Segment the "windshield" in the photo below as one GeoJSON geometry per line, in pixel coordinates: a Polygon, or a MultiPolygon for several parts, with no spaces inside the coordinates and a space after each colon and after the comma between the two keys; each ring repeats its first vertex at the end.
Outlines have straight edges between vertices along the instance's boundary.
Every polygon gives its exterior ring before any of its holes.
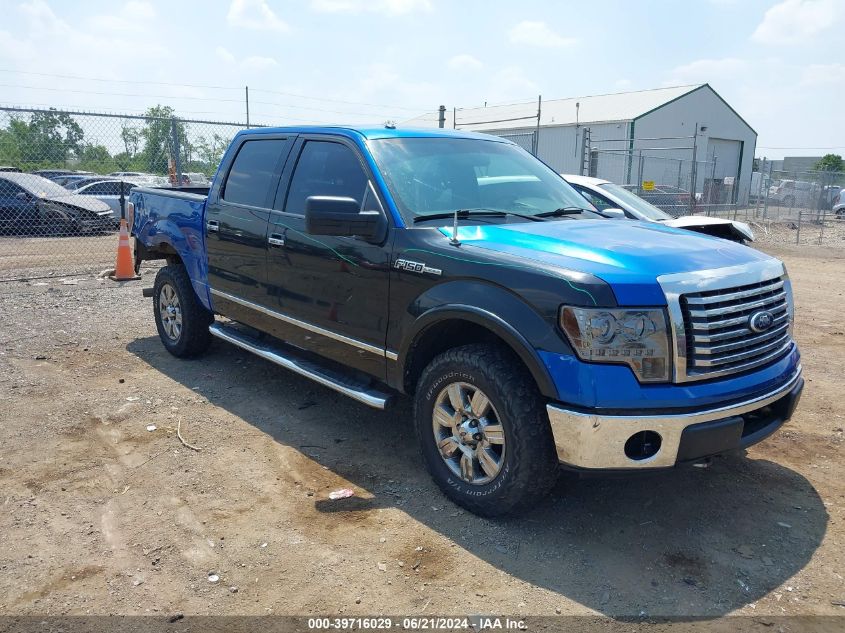
{"type": "Polygon", "coordinates": [[[480,139],[441,138],[395,138],[370,141],[370,147],[402,216],[407,221],[421,220],[424,216],[453,212],[457,210],[478,209],[509,212],[529,216],[553,212],[559,209],[575,209],[575,217],[601,217],[590,204],[556,173],[522,149],[512,144],[480,139]]]}
{"type": "Polygon", "coordinates": [[[634,193],[614,183],[605,183],[598,186],[621,202],[625,207],[625,209],[643,217],[638,219],[647,219],[655,221],[663,221],[672,219],[672,216],[649,203],[634,193]]]}

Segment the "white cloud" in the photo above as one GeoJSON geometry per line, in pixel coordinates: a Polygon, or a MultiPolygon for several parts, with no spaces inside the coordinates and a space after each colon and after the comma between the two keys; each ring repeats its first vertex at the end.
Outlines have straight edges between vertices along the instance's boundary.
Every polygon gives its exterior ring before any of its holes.
{"type": "Polygon", "coordinates": [[[785,0],[767,10],[762,21],[752,34],[752,40],[760,43],[771,44],[811,43],[810,39],[815,35],[832,26],[845,11],[845,4],[840,0],[785,0]]]}
{"type": "Polygon", "coordinates": [[[804,67],[801,76],[800,85],[805,86],[837,85],[840,86],[845,84],[845,64],[841,63],[832,63],[830,64],[811,64],[804,67]]]}
{"type": "Polygon", "coordinates": [[[447,66],[450,70],[457,71],[473,71],[481,69],[484,65],[478,59],[468,54],[458,54],[447,61],[447,66]]]}
{"type": "Polygon", "coordinates": [[[489,83],[493,91],[488,95],[491,101],[501,101],[530,98],[533,94],[537,94],[540,90],[538,84],[529,78],[524,68],[517,65],[508,65],[499,70],[491,79],[489,83]]]}
{"type": "Polygon", "coordinates": [[[215,52],[218,58],[222,61],[226,63],[234,63],[236,60],[235,56],[227,49],[221,46],[216,46],[215,52]]]}
{"type": "Polygon", "coordinates": [[[743,59],[730,57],[718,59],[703,59],[675,67],[670,73],[669,78],[662,83],[665,85],[678,85],[700,83],[712,83],[736,77],[751,72],[751,63],[743,59]]]}
{"type": "Polygon", "coordinates": [[[278,62],[274,58],[261,56],[249,56],[242,61],[240,65],[245,70],[264,70],[278,65],[278,62]]]}
{"type": "Polygon", "coordinates": [[[365,11],[397,15],[406,14],[418,11],[432,11],[431,0],[311,0],[311,6],[313,10],[325,13],[360,13],[365,11]]]}
{"type": "Polygon", "coordinates": [[[289,25],[277,16],[265,0],[232,0],[226,19],[230,26],[248,29],[285,32],[290,29],[289,25]]]}
{"type": "Polygon", "coordinates": [[[148,20],[156,17],[156,10],[151,3],[133,0],[124,5],[123,13],[127,18],[148,20]]]}
{"type": "Polygon", "coordinates": [[[521,22],[512,28],[509,32],[509,38],[512,43],[523,44],[541,47],[563,47],[572,45],[578,42],[576,38],[563,36],[551,29],[548,25],[541,21],[530,21],[526,20],[521,22]]]}
{"type": "Polygon", "coordinates": [[[93,28],[105,31],[140,31],[144,29],[147,23],[156,16],[155,8],[147,2],[132,1],[125,4],[120,10],[113,14],[94,15],[87,19],[88,24],[93,28]]]}
{"type": "Polygon", "coordinates": [[[215,47],[215,53],[218,59],[230,66],[235,66],[245,71],[267,70],[278,65],[277,59],[270,57],[255,55],[246,57],[239,61],[237,57],[228,49],[222,46],[215,47]]]}

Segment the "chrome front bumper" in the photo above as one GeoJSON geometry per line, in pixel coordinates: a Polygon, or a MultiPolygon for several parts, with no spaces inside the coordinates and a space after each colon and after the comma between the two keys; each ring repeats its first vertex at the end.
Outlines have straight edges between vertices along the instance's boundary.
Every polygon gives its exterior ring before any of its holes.
{"type": "MultiPolygon", "coordinates": [[[[740,403],[691,413],[655,415],[598,415],[570,410],[552,404],[546,405],[559,459],[565,465],[581,469],[639,469],[672,467],[677,463],[684,430],[693,425],[723,420],[757,411],[787,396],[802,383],[801,370],[799,365],[792,377],[784,384],[771,392],[740,403]],[[625,453],[625,443],[634,435],[644,431],[655,431],[661,438],[660,449],[649,458],[637,460],[629,458],[625,453]]],[[[766,437],[769,433],[763,433],[760,438],[766,437]]]]}

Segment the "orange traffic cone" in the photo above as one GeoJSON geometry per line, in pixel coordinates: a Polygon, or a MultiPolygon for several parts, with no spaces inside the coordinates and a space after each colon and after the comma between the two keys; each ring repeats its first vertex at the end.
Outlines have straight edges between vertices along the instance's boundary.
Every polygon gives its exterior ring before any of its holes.
{"type": "Polygon", "coordinates": [[[110,277],[117,281],[122,281],[140,279],[135,273],[132,251],[129,240],[128,225],[125,219],[120,220],[119,238],[114,275],[110,277]]]}

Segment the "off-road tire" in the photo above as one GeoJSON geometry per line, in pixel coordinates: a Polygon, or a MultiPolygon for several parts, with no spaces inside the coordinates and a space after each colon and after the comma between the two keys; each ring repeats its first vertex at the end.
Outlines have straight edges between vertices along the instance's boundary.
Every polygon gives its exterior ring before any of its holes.
{"type": "Polygon", "coordinates": [[[185,358],[199,355],[207,349],[211,341],[211,335],[208,328],[214,319],[213,314],[202,305],[195,293],[185,268],[180,264],[171,264],[160,269],[155,280],[153,294],[153,308],[156,325],[160,338],[165,348],[176,357],[185,358]],[[160,297],[165,286],[174,289],[181,309],[181,330],[177,338],[172,338],[167,332],[163,323],[160,308],[160,297]]]}
{"type": "Polygon", "coordinates": [[[492,344],[474,344],[451,349],[434,358],[422,373],[416,388],[414,407],[414,422],[423,459],[433,479],[445,494],[457,504],[478,515],[490,517],[517,513],[536,504],[546,496],[556,481],[559,470],[555,446],[543,398],[531,376],[514,354],[506,348],[492,344]],[[437,445],[433,430],[433,413],[437,397],[446,386],[454,382],[467,383],[483,391],[499,415],[505,438],[505,449],[501,471],[487,484],[471,484],[455,475],[445,462],[437,445]]]}

